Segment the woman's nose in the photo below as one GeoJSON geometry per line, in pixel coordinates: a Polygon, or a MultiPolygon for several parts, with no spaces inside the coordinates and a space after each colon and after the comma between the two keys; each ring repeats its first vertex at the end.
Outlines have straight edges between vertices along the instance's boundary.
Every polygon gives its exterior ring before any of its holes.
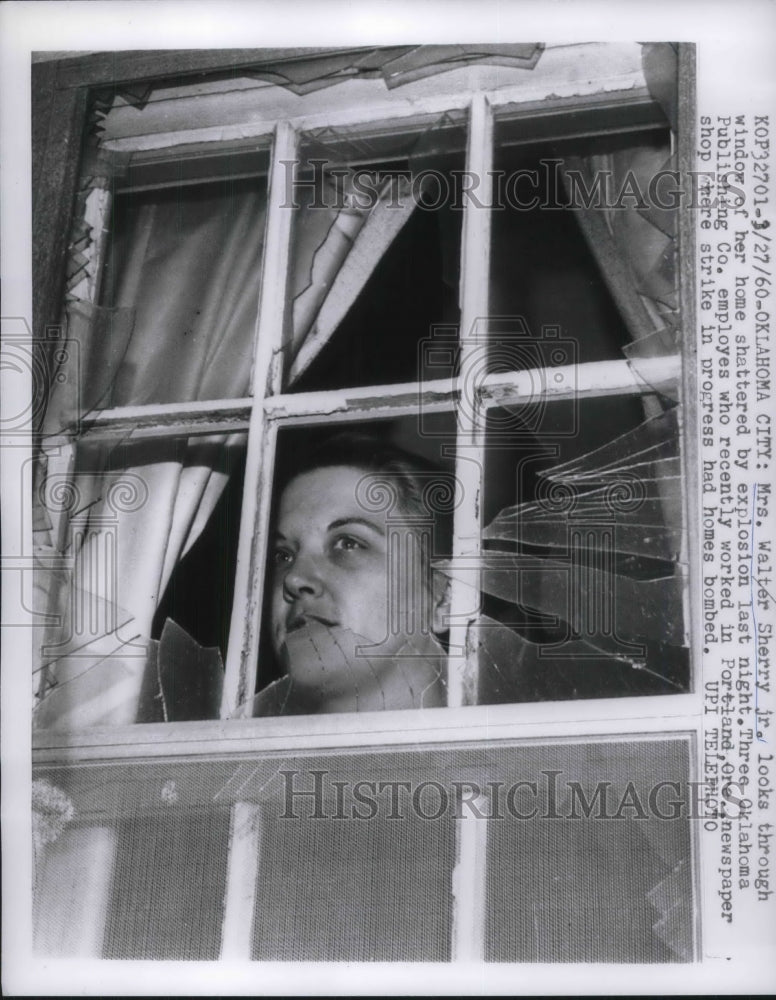
{"type": "Polygon", "coordinates": [[[322,576],[318,567],[313,559],[298,554],[292,565],[287,572],[284,579],[284,590],[292,600],[302,596],[316,596],[322,593],[324,586],[322,576]]]}

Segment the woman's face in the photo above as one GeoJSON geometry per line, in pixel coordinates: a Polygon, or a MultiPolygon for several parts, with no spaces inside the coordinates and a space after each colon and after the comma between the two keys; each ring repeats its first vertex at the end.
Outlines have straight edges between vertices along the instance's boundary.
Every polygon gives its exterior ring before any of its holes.
{"type": "MultiPolygon", "coordinates": [[[[272,643],[276,654],[285,661],[289,674],[301,685],[324,687],[333,694],[376,679],[385,657],[404,648],[415,632],[423,631],[423,617],[429,620],[431,604],[427,575],[418,558],[401,559],[403,578],[397,587],[389,588],[389,532],[384,513],[366,512],[356,499],[357,484],[368,473],[356,467],[335,466],[302,473],[286,487],[280,502],[273,553],[274,568],[271,615],[272,643]],[[400,613],[390,616],[394,626],[389,637],[389,595],[399,602],[400,613]],[[376,647],[381,656],[365,655],[363,647],[376,647]],[[398,593],[415,606],[407,612],[398,593]]],[[[420,551],[411,530],[393,518],[390,523],[390,535],[399,535],[403,551],[420,551]]]]}

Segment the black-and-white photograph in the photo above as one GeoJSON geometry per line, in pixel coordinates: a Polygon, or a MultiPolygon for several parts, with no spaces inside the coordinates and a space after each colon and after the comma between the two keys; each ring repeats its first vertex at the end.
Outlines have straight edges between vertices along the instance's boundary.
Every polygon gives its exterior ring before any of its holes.
{"type": "Polygon", "coordinates": [[[769,890],[769,686],[766,564],[770,487],[765,470],[765,352],[730,328],[771,308],[755,275],[706,286],[704,258],[753,265],[761,237],[754,114],[706,124],[696,88],[702,47],[690,41],[593,40],[585,40],[506,40],[375,44],[38,50],[31,53],[32,315],[4,322],[4,367],[28,366],[31,404],[2,437],[22,469],[26,629],[31,645],[31,961],[216,963],[215,968],[360,968],[395,968],[480,969],[482,992],[498,969],[704,968],[718,927],[751,908],[772,920],[769,890]],[[728,656],[713,676],[703,657],[728,656]],[[716,366],[698,359],[708,341],[716,366]]]}

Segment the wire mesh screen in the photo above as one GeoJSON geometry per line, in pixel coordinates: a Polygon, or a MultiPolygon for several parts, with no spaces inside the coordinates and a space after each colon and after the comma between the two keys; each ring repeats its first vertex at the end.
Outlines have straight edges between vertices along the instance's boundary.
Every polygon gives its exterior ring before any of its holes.
{"type": "Polygon", "coordinates": [[[116,959],[151,959],[166,960],[217,959],[220,955],[227,856],[228,811],[221,810],[209,815],[161,815],[124,818],[102,825],[78,825],[63,832],[61,838],[47,850],[44,862],[38,865],[35,906],[37,951],[58,956],[85,955],[116,959]]]}
{"type": "Polygon", "coordinates": [[[525,781],[506,809],[511,820],[488,824],[486,956],[489,961],[522,962],[674,962],[692,959],[691,816],[694,802],[688,784],[687,744],[676,742],[651,741],[620,744],[594,744],[535,749],[512,758],[511,788],[525,781]]]}
{"type": "Polygon", "coordinates": [[[217,959],[220,954],[227,855],[223,847],[227,842],[229,814],[222,811],[214,815],[157,817],[145,817],[122,822],[119,827],[114,875],[103,946],[103,957],[121,959],[132,958],[180,960],[193,959],[217,959]]]}
{"type": "Polygon", "coordinates": [[[409,961],[448,961],[451,902],[450,886],[454,857],[454,828],[451,818],[428,822],[407,812],[402,820],[389,820],[385,815],[369,820],[352,820],[349,803],[339,812],[348,818],[337,820],[333,802],[328,802],[325,819],[302,818],[298,821],[279,819],[279,809],[266,818],[255,912],[253,958],[270,960],[409,961]]]}
{"type": "Polygon", "coordinates": [[[141,761],[42,768],[33,783],[36,851],[36,947],[43,954],[149,959],[216,959],[225,954],[270,961],[448,961],[454,958],[454,927],[484,899],[484,960],[506,962],[679,962],[693,958],[692,821],[689,740],[651,737],[533,745],[511,742],[403,749],[141,761]],[[468,881],[457,839],[466,823],[484,823],[485,878],[468,881]]]}

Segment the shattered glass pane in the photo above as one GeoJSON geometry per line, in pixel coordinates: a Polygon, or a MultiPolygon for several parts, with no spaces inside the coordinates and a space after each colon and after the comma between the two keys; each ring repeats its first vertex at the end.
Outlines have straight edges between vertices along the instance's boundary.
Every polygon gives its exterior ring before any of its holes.
{"type": "Polygon", "coordinates": [[[673,407],[658,416],[645,420],[627,432],[572,460],[555,466],[545,473],[547,478],[566,479],[587,473],[597,474],[605,470],[627,469],[646,460],[651,461],[673,458],[678,455],[678,409],[673,407]]]}
{"type": "MultiPolygon", "coordinates": [[[[538,500],[504,508],[483,531],[483,539],[511,541],[563,549],[568,547],[570,528],[578,529],[586,524],[611,525],[613,529],[613,546],[616,551],[668,560],[677,559],[682,543],[681,522],[672,523],[674,515],[681,510],[682,484],[678,454],[678,430],[676,410],[672,409],[657,417],[651,418],[617,438],[574,459],[538,472],[538,500]]],[[[600,547],[592,531],[587,537],[592,547],[600,547]]]]}
{"type": "MultiPolygon", "coordinates": [[[[648,553],[656,558],[671,559],[680,548],[682,543],[681,529],[669,529],[659,524],[618,524],[615,534],[615,545],[618,552],[640,555],[648,553]]],[[[568,549],[569,527],[567,520],[541,520],[519,521],[505,512],[503,523],[494,522],[489,526],[485,538],[516,541],[539,546],[568,549]]],[[[593,535],[589,540],[590,546],[599,547],[605,542],[593,535]]],[[[588,516],[595,517],[595,513],[588,512],[588,516]]]]}
{"type": "Polygon", "coordinates": [[[599,567],[610,561],[612,550],[603,543],[592,552],[586,544],[587,539],[570,539],[570,557],[566,560],[520,556],[504,552],[486,551],[476,558],[476,566],[458,565],[455,560],[436,564],[450,578],[463,580],[484,593],[519,606],[538,611],[552,619],[569,622],[572,634],[589,634],[598,643],[617,648],[617,636],[681,645],[684,634],[681,598],[683,588],[681,580],[674,576],[652,580],[638,580],[615,574],[599,567]]]}
{"type": "Polygon", "coordinates": [[[246,435],[235,434],[80,445],[71,465],[56,465],[51,457],[36,491],[40,522],[36,582],[46,623],[39,636],[40,660],[35,677],[35,727],[58,729],[110,724],[217,717],[232,599],[246,435]]]}
{"type": "Polygon", "coordinates": [[[619,648],[598,644],[596,639],[570,638],[556,642],[532,642],[515,628],[487,616],[480,616],[473,631],[474,642],[479,661],[478,704],[502,704],[587,698],[618,697],[680,692],[687,688],[687,657],[684,648],[658,643],[643,643],[640,650],[621,644],[619,648]]]}
{"type": "Polygon", "coordinates": [[[138,715],[139,721],[182,721],[215,718],[219,715],[223,685],[223,662],[218,648],[207,649],[202,647],[171,619],[166,620],[160,640],[150,640],[145,689],[141,694],[138,715]]]}
{"type": "Polygon", "coordinates": [[[635,408],[628,409],[626,399],[547,404],[521,436],[506,440],[504,417],[495,420],[486,479],[486,513],[494,512],[482,532],[485,551],[469,559],[439,561],[436,565],[446,574],[485,596],[485,608],[503,627],[474,628],[473,634],[479,653],[482,700],[491,701],[562,697],[596,696],[686,690],[688,682],[684,613],[685,578],[679,564],[683,549],[682,492],[677,408],[644,419],[644,407],[634,396],[635,408]],[[624,422],[628,413],[633,426],[618,437],[607,439],[607,427],[624,422]],[[524,500],[497,508],[511,494],[524,500]]]}
{"type": "MultiPolygon", "coordinates": [[[[483,531],[483,539],[523,542],[567,549],[570,529],[580,530],[584,525],[611,525],[613,532],[612,544],[616,551],[669,560],[677,557],[681,547],[681,521],[674,521],[681,509],[682,487],[678,454],[678,431],[676,411],[672,409],[658,417],[649,419],[617,438],[576,458],[538,471],[537,499],[502,509],[483,531]]],[[[587,535],[592,547],[598,547],[594,532],[587,535]]]]}

